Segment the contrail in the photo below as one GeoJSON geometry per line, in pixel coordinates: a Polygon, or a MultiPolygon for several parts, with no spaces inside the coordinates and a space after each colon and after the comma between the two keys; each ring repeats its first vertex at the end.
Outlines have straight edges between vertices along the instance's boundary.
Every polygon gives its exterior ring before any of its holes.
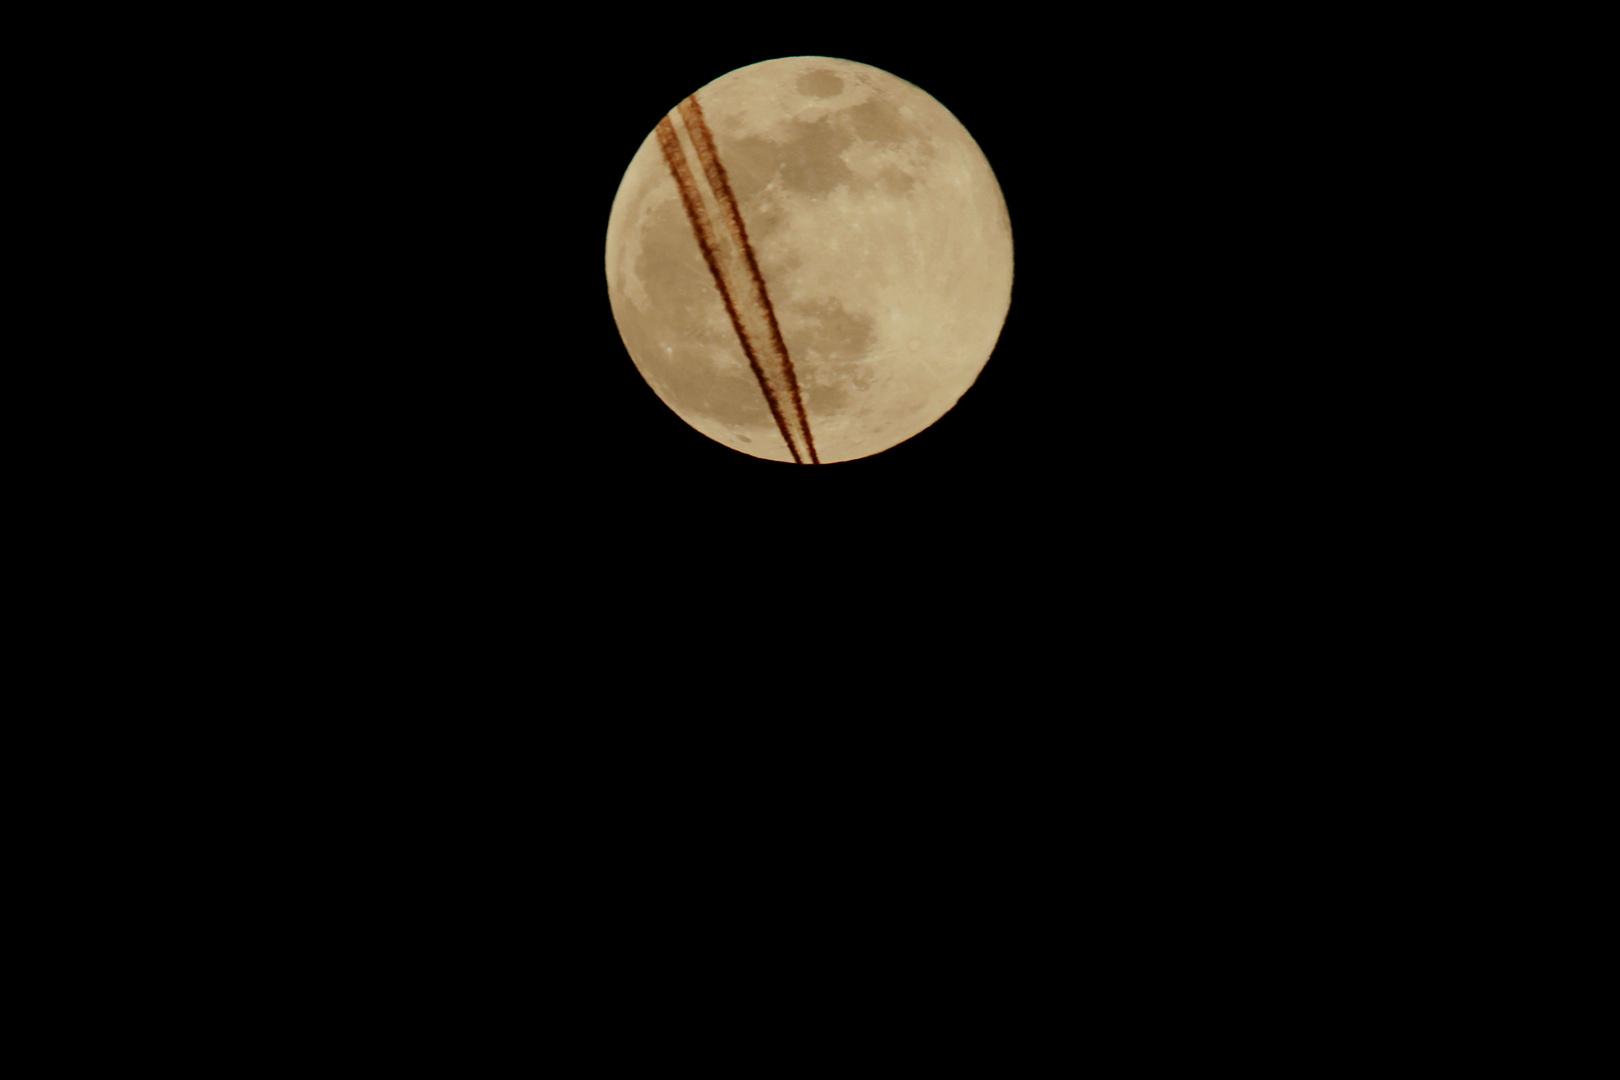
{"type": "Polygon", "coordinates": [[[733,192],[695,94],[659,122],[657,131],[660,147],[680,194],[694,233],[761,390],[795,462],[820,464],[793,367],[733,192]],[[692,173],[682,133],[702,171],[703,183],[692,173]],[[724,223],[724,231],[714,228],[715,216],[724,223]]]}

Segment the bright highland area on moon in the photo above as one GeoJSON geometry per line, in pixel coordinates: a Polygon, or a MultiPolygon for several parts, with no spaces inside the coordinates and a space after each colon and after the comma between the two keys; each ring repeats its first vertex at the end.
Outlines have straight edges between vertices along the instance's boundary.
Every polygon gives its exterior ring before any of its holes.
{"type": "MultiPolygon", "coordinates": [[[[884,451],[927,428],[951,408],[978,376],[996,343],[1009,308],[1013,271],[1012,235],[1004,200],[990,165],[965,128],[940,104],[916,86],[873,67],[818,56],[762,62],[724,75],[695,93],[755,256],[802,398],[803,411],[821,462],[852,460],[884,451]]],[[[642,375],[661,399],[687,423],[719,443],[757,457],[791,462],[792,453],[744,351],[655,132],[648,135],[625,172],[611,212],[605,249],[611,306],[624,343],[642,375]]]]}

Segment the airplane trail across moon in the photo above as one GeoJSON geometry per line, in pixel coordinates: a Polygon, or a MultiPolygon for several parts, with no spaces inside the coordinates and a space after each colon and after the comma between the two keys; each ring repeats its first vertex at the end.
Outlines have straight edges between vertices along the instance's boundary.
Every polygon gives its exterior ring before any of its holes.
{"type": "Polygon", "coordinates": [[[683,206],[736,333],[773,416],[795,462],[819,463],[794,370],[734,195],[695,93],[657,124],[659,148],[679,190],[683,206]],[[689,164],[688,147],[701,168],[705,183],[700,183],[689,164]],[[724,230],[713,227],[716,216],[725,223],[724,230]],[[677,113],[682,123],[673,122],[677,113]]]}
{"type": "MultiPolygon", "coordinates": [[[[800,56],[761,61],[714,78],[651,123],[624,172],[607,223],[604,257],[608,298],[626,351],[652,392],[696,432],[736,452],[780,463],[831,464],[855,461],[894,448],[938,422],[973,385],[997,344],[1009,310],[1013,273],[1011,224],[998,181],[982,150],[956,117],[918,86],[879,68],[831,57],[800,56]]],[[[613,425],[604,421],[602,439],[617,439],[613,425]]]]}

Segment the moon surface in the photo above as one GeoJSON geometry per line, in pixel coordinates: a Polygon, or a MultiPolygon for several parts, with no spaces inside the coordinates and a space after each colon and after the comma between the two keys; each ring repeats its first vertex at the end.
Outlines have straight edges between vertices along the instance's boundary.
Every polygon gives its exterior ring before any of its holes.
{"type": "Polygon", "coordinates": [[[1012,236],[1006,205],[990,164],[960,121],[923,90],[880,69],[830,57],[796,57],[766,61],[730,72],[690,95],[647,136],[625,172],[610,213],[605,267],[612,310],[626,349],[655,394],[690,426],[727,447],[768,460],[830,463],[871,456],[905,441],[939,420],[973,384],[995,347],[1009,308],[1013,274],[1012,236]]]}

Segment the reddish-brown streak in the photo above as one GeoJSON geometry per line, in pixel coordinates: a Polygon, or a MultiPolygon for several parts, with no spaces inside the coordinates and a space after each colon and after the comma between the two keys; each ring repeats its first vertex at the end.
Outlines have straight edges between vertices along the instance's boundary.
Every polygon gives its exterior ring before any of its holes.
{"type": "Polygon", "coordinates": [[[711,187],[727,218],[727,222],[744,255],[760,297],[776,348],[779,352],[812,463],[819,464],[810,428],[792,363],[780,330],[769,295],[745,228],[737,201],[695,94],[681,103],[679,107],[711,187]]]}
{"type": "Polygon", "coordinates": [[[661,150],[677,186],[704,258],[713,277],[754,374],[765,396],[772,415],[796,463],[803,463],[789,429],[754,351],[717,260],[712,228],[697,191],[671,120],[666,115],[659,123],[656,130],[661,150]]]}

